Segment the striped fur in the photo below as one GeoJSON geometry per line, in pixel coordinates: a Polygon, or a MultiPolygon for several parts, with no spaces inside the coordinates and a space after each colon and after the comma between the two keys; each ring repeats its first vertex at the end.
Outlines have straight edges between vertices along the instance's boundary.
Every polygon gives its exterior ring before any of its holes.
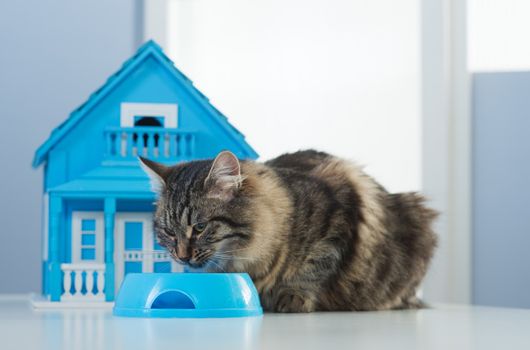
{"type": "Polygon", "coordinates": [[[263,307],[268,311],[287,312],[305,312],[331,310],[377,310],[418,307],[421,303],[415,297],[416,289],[424,276],[436,245],[436,238],[430,226],[437,213],[425,207],[423,197],[415,193],[390,194],[354,164],[321,152],[309,150],[286,154],[262,164],[248,161],[237,162],[234,156],[225,152],[214,161],[197,161],[166,168],[144,159],[144,164],[157,174],[156,178],[161,184],[155,219],[155,227],[160,243],[166,247],[177,260],[204,271],[249,272],[260,294],[263,307]],[[221,180],[211,177],[217,173],[231,181],[220,184],[221,180]]]}

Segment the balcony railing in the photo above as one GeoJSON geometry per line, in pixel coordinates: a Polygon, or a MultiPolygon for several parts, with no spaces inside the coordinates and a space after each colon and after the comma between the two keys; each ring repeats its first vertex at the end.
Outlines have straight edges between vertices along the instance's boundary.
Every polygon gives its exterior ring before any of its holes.
{"type": "Polygon", "coordinates": [[[169,263],[169,265],[164,267],[161,271],[156,272],[182,272],[183,270],[182,266],[177,264],[176,262],[167,251],[154,250],[154,251],[139,251],[125,251],[123,254],[123,260],[125,264],[129,262],[143,262],[147,267],[144,272],[150,271],[152,266],[153,271],[156,263],[169,263]]]}
{"type": "Polygon", "coordinates": [[[105,264],[61,264],[61,269],[63,272],[63,293],[61,296],[61,301],[75,301],[79,300],[88,301],[105,301],[104,286],[104,282],[105,264]]]}
{"type": "Polygon", "coordinates": [[[173,161],[181,159],[188,159],[193,157],[195,153],[195,133],[176,129],[170,129],[158,127],[110,127],[105,130],[106,148],[106,158],[113,160],[133,160],[140,155],[155,160],[169,160],[173,161]]]}

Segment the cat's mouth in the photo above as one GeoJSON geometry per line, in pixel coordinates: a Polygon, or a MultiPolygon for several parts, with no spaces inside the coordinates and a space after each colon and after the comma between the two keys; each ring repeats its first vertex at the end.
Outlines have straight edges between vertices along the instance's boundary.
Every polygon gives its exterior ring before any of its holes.
{"type": "Polygon", "coordinates": [[[200,262],[188,262],[183,264],[186,272],[195,272],[197,273],[206,272],[223,271],[223,268],[219,266],[219,264],[212,261],[212,260],[208,259],[200,262]]]}
{"type": "Polygon", "coordinates": [[[208,263],[209,259],[203,259],[200,261],[198,261],[194,259],[184,259],[180,258],[177,256],[173,256],[174,260],[178,263],[186,267],[189,267],[195,269],[200,269],[204,267],[208,263]]]}
{"type": "Polygon", "coordinates": [[[204,261],[200,262],[190,262],[186,263],[186,265],[192,268],[199,269],[205,266],[207,261],[204,261]]]}
{"type": "Polygon", "coordinates": [[[189,261],[185,262],[178,258],[174,258],[178,263],[184,266],[185,270],[188,272],[225,272],[225,267],[221,263],[211,258],[204,259],[200,261],[189,261]]]}
{"type": "Polygon", "coordinates": [[[217,265],[219,265],[213,261],[214,255],[215,255],[213,250],[198,250],[200,251],[184,256],[179,256],[176,251],[172,251],[171,254],[174,260],[178,263],[188,268],[197,269],[203,269],[208,267],[211,263],[217,265]]]}
{"type": "Polygon", "coordinates": [[[176,262],[182,265],[189,267],[196,268],[200,268],[206,264],[206,261],[197,262],[195,261],[186,261],[179,258],[174,258],[176,262]]]}

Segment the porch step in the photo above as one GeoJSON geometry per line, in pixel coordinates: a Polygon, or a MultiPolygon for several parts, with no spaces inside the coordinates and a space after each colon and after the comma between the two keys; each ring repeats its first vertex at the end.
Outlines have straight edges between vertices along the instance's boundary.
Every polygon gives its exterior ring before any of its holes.
{"type": "Polygon", "coordinates": [[[65,300],[58,302],[53,302],[44,296],[37,294],[31,294],[30,299],[31,305],[36,309],[112,309],[114,302],[99,301],[87,300],[81,300],[77,299],[65,300]]]}

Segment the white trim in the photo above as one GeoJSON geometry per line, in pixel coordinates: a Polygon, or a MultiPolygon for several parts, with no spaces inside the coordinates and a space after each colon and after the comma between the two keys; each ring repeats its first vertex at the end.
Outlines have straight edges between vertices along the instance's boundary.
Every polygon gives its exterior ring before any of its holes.
{"type": "Polygon", "coordinates": [[[178,122],[178,108],[176,104],[156,103],[121,103],[120,116],[120,125],[123,127],[134,127],[134,120],[136,116],[152,116],[163,117],[164,127],[167,128],[177,128],[178,122]]]}
{"type": "Polygon", "coordinates": [[[151,40],[155,40],[161,47],[165,48],[168,41],[168,34],[167,30],[169,23],[169,13],[168,8],[170,0],[157,0],[153,1],[144,1],[143,16],[143,33],[144,41],[151,40]]]}
{"type": "Polygon", "coordinates": [[[78,211],[72,211],[72,249],[71,253],[72,259],[71,258],[73,264],[85,264],[104,263],[104,231],[103,212],[78,211]],[[84,219],[95,219],[95,260],[91,261],[81,260],[81,221],[84,219]]]}
{"type": "Polygon", "coordinates": [[[467,70],[466,25],[466,11],[467,1],[459,0],[426,0],[422,2],[422,113],[423,117],[422,138],[422,172],[423,190],[432,201],[431,205],[442,213],[436,227],[440,240],[437,252],[423,289],[426,300],[437,302],[454,302],[469,303],[471,299],[471,188],[470,184],[471,168],[471,127],[469,76],[467,70]]]}
{"type": "Polygon", "coordinates": [[[451,11],[451,52],[452,56],[451,77],[451,137],[449,141],[452,163],[451,162],[452,187],[450,193],[451,225],[449,229],[451,233],[450,248],[451,255],[449,261],[451,274],[452,294],[449,301],[470,303],[472,291],[472,189],[471,181],[472,171],[472,136],[471,87],[467,56],[467,1],[461,0],[453,0],[451,11]]]}

